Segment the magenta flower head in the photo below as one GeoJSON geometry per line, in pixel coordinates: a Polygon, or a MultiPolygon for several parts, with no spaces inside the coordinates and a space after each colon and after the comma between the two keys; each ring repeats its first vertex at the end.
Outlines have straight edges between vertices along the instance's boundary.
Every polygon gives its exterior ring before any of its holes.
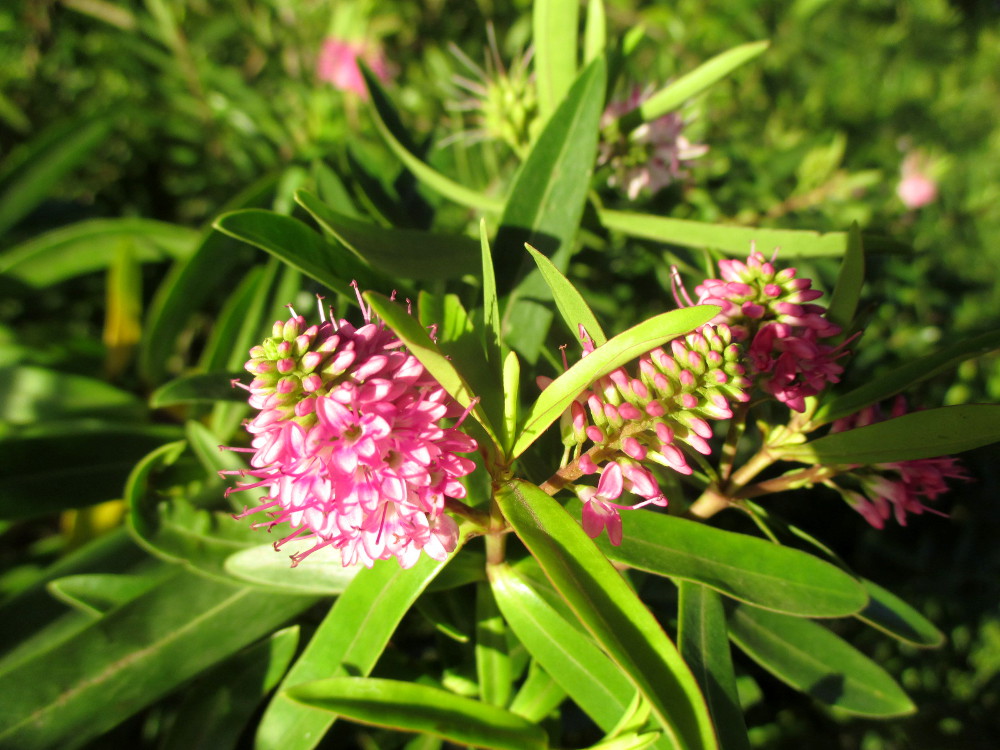
{"type": "MultiPolygon", "coordinates": [[[[640,357],[634,375],[620,367],[597,381],[571,404],[563,442],[581,449],[586,442],[594,445],[578,459],[583,474],[601,473],[597,488],[580,486],[574,488],[583,503],[583,529],[593,538],[607,528],[611,543],[619,544],[622,538],[621,509],[634,509],[650,504],[664,506],[668,503],[653,473],[642,464],[655,463],[682,474],[692,474],[686,451],[709,456],[712,431],[709,421],[732,418],[731,402],[746,402],[749,384],[741,364],[742,354],[725,325],[706,325],[698,332],[673,340],[668,348],[657,348],[640,357]],[[625,491],[640,499],[636,503],[616,503],[625,491]]],[[[585,356],[594,351],[593,342],[581,328],[585,356]]]]}
{"type": "MultiPolygon", "coordinates": [[[[921,514],[925,511],[942,514],[924,503],[937,499],[948,491],[947,479],[970,480],[960,462],[952,456],[939,457],[852,467],[850,471],[828,480],[827,485],[834,489],[875,528],[882,529],[892,515],[900,525],[906,525],[906,514],[921,514]]],[[[872,405],[855,414],[834,422],[830,431],[840,432],[883,421],[884,417],[878,405],[872,405]]],[[[895,400],[890,417],[900,417],[908,411],[905,399],[901,396],[895,400]]]]}
{"type": "Polygon", "coordinates": [[[455,521],[444,513],[446,498],[463,499],[467,492],[459,479],[474,470],[474,462],[457,454],[476,450],[476,442],[454,426],[444,426],[444,421],[464,417],[463,411],[396,337],[362,302],[365,324],[357,328],[345,320],[325,319],[310,327],[300,314],[274,324],[272,335],[253,350],[245,368],[255,376],[249,387],[251,405],[259,411],[245,426],[252,436],[251,470],[236,473],[254,480],[241,482],[229,491],[264,488],[262,503],[239,514],[237,519],[263,511],[271,519],[254,525],[269,529],[287,521],[293,530],[275,545],[275,549],[292,540],[312,539],[313,547],[292,556],[293,565],[325,546],[340,550],[344,566],[360,563],[370,567],[375,560],[396,557],[403,568],[413,566],[422,550],[435,559],[444,559],[456,546],[458,531],[455,521]]]}
{"type": "Polygon", "coordinates": [[[360,59],[383,81],[388,79],[389,73],[385,59],[379,51],[362,41],[352,41],[328,36],[323,43],[316,62],[316,75],[319,80],[329,83],[341,91],[351,91],[363,98],[367,98],[367,90],[358,63],[360,59]]]}
{"type": "Polygon", "coordinates": [[[840,333],[840,329],[825,317],[826,307],[813,303],[823,292],[811,288],[811,280],[797,277],[796,268],[778,269],[760,253],[753,250],[746,263],[736,260],[724,260],[719,263],[720,279],[708,279],[695,288],[696,301],[686,298],[686,304],[716,304],[723,309],[713,322],[728,324],[735,339],[747,346],[749,374],[756,384],[795,411],[804,412],[806,397],[818,394],[829,384],[838,382],[843,369],[836,361],[845,353],[843,349],[823,341],[840,333]]]}

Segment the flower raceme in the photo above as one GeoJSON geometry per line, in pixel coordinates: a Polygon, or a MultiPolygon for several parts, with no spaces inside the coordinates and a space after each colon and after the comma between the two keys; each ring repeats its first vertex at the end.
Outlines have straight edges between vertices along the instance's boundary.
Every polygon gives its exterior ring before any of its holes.
{"type": "MultiPolygon", "coordinates": [[[[578,458],[583,474],[601,474],[597,488],[576,485],[575,490],[584,504],[582,520],[585,531],[594,538],[606,528],[611,542],[618,545],[623,537],[619,509],[634,509],[649,504],[664,506],[668,503],[654,476],[641,462],[654,462],[682,474],[692,474],[685,450],[709,456],[712,429],[708,421],[732,418],[731,402],[746,402],[749,383],[740,362],[742,356],[726,325],[705,325],[699,331],[674,340],[668,348],[656,348],[640,358],[634,375],[620,367],[597,381],[571,404],[565,440],[579,451],[588,440],[593,446],[578,458]],[[618,504],[624,490],[642,499],[636,504],[618,504]]],[[[581,327],[585,356],[595,350],[593,342],[581,327]]]]}
{"type": "Polygon", "coordinates": [[[244,510],[237,519],[263,511],[272,518],[254,525],[269,529],[288,520],[293,532],[275,544],[275,549],[292,540],[312,540],[312,547],[292,555],[293,567],[315,551],[329,546],[340,551],[344,566],[360,563],[370,567],[375,560],[396,557],[403,568],[413,566],[422,550],[435,559],[444,559],[456,546],[458,531],[455,521],[443,512],[446,498],[464,499],[466,490],[458,479],[474,470],[474,462],[457,454],[476,450],[476,442],[455,427],[442,426],[442,420],[463,417],[463,411],[382,321],[372,320],[371,311],[362,303],[365,324],[357,328],[345,320],[325,319],[309,327],[301,314],[275,323],[270,337],[252,349],[246,368],[255,378],[248,387],[250,405],[259,411],[245,426],[252,437],[252,449],[235,449],[252,453],[249,470],[231,473],[254,479],[239,483],[229,491],[263,488],[267,491],[259,506],[244,510]]]}
{"type": "MultiPolygon", "coordinates": [[[[850,471],[825,483],[834,489],[875,528],[882,529],[892,515],[900,525],[906,525],[906,514],[921,514],[925,511],[941,513],[926,505],[924,501],[934,501],[948,491],[947,479],[969,480],[968,476],[957,459],[949,456],[850,467],[850,471]],[[856,485],[859,490],[846,485],[856,485]]],[[[872,405],[851,416],[835,421],[830,430],[835,433],[866,426],[883,420],[884,416],[878,405],[872,405]]],[[[890,418],[900,417],[907,412],[906,400],[898,396],[893,405],[890,418]]]]}

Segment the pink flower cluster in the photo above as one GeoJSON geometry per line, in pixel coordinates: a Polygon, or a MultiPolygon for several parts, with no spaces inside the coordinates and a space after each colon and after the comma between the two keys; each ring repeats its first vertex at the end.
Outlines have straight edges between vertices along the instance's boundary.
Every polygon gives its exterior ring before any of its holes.
{"type": "Polygon", "coordinates": [[[327,82],[342,91],[351,91],[367,99],[367,89],[358,64],[359,60],[363,60],[380,79],[387,80],[389,74],[388,67],[382,55],[363,42],[345,40],[334,37],[327,37],[324,41],[316,62],[316,74],[319,80],[327,82]]]}
{"type": "Polygon", "coordinates": [[[798,278],[796,269],[790,267],[779,271],[758,252],[753,251],[746,262],[727,260],[719,262],[721,279],[708,279],[695,288],[698,304],[720,305],[723,309],[713,321],[727,323],[732,330],[734,339],[747,345],[751,375],[759,386],[795,411],[804,412],[806,397],[818,394],[829,384],[838,382],[843,369],[836,361],[844,353],[842,348],[821,341],[840,333],[840,329],[825,317],[826,308],[812,302],[823,295],[821,291],[812,289],[810,279],[798,278]]]}
{"type": "MultiPolygon", "coordinates": [[[[841,475],[826,484],[832,487],[875,528],[882,529],[892,514],[900,525],[905,525],[907,513],[920,514],[926,511],[940,513],[926,505],[924,501],[933,501],[948,491],[947,479],[969,480],[968,476],[957,459],[949,456],[853,467],[849,474],[841,475]],[[860,487],[860,492],[837,482],[849,478],[853,479],[860,487]]],[[[884,420],[881,410],[874,404],[851,416],[835,421],[830,432],[841,432],[875,423],[884,420]]],[[[899,417],[907,412],[906,400],[899,396],[894,403],[889,418],[899,417]]]]}
{"type": "Polygon", "coordinates": [[[251,405],[260,411],[246,426],[252,437],[250,471],[230,472],[254,478],[229,490],[267,489],[262,504],[239,514],[238,519],[264,510],[272,519],[255,525],[269,529],[288,520],[294,531],[274,545],[275,549],[292,540],[314,540],[313,546],[292,556],[293,566],[315,551],[328,546],[340,550],[344,566],[396,557],[403,568],[413,566],[422,550],[435,559],[443,559],[455,548],[459,529],[453,519],[444,513],[445,497],[463,499],[467,493],[459,478],[472,472],[475,463],[456,454],[476,450],[475,441],[454,427],[441,427],[441,420],[463,416],[461,409],[388,328],[363,306],[366,323],[357,329],[346,320],[326,320],[308,327],[302,315],[274,323],[272,336],[251,350],[246,369],[255,376],[249,387],[251,405]]]}
{"type": "Polygon", "coordinates": [[[928,160],[920,151],[915,151],[906,155],[901,166],[901,179],[897,186],[897,195],[906,207],[910,209],[919,209],[935,201],[938,194],[938,186],[936,181],[929,175],[928,160]]]}
{"type": "Polygon", "coordinates": [[[605,135],[599,145],[598,164],[611,166],[613,171],[608,181],[609,185],[624,188],[630,200],[635,200],[644,189],[652,195],[686,175],[686,168],[691,161],[708,153],[708,145],[691,143],[683,134],[686,122],[679,113],[673,112],[642,124],[627,134],[618,134],[615,124],[624,115],[640,106],[649,96],[651,92],[635,88],[628,98],[610,103],[602,116],[602,128],[605,135]]]}
{"type": "MultiPolygon", "coordinates": [[[[740,362],[741,354],[726,325],[707,325],[697,332],[671,342],[669,349],[657,348],[639,358],[636,377],[620,367],[597,381],[571,404],[568,440],[581,446],[588,440],[596,446],[579,457],[579,466],[585,474],[601,473],[597,488],[581,486],[575,488],[584,505],[582,519],[584,530],[595,538],[606,528],[612,544],[620,544],[623,535],[619,509],[634,509],[649,504],[664,506],[667,502],[654,475],[639,462],[651,461],[683,474],[692,474],[684,449],[709,456],[712,429],[708,421],[732,418],[730,402],[750,399],[744,389],[750,386],[740,362]],[[643,499],[635,504],[615,503],[625,490],[643,499]]],[[[595,349],[592,341],[581,328],[585,356],[595,349]]]]}

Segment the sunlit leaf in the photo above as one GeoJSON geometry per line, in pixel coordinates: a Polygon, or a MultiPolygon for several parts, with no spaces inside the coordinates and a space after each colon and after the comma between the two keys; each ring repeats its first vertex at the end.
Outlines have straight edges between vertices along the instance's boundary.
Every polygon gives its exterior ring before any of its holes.
{"type": "Polygon", "coordinates": [[[539,113],[543,121],[551,115],[568,91],[576,75],[577,53],[579,48],[578,33],[579,1],[575,0],[536,0],[532,7],[532,21],[535,79],[538,90],[539,113]]]}
{"type": "Polygon", "coordinates": [[[869,605],[855,616],[859,619],[880,630],[908,644],[919,647],[932,648],[940,646],[944,641],[945,636],[937,627],[915,609],[898,597],[870,580],[862,579],[862,583],[868,592],[870,599],[869,605]]]}
{"type": "Polygon", "coordinates": [[[603,345],[608,340],[602,328],[580,292],[569,281],[547,258],[530,246],[526,246],[551,292],[558,309],[571,334],[575,337],[579,335],[578,325],[582,324],[597,346],[603,345]]]}

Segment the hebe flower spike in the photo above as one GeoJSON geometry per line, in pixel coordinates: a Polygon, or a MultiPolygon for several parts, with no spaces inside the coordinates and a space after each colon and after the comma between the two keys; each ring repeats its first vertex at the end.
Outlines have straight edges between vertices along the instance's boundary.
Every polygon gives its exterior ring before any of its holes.
{"type": "Polygon", "coordinates": [[[251,470],[239,473],[255,480],[239,483],[232,490],[267,489],[261,505],[243,511],[237,519],[263,511],[272,519],[254,525],[270,529],[288,520],[293,531],[275,544],[276,549],[293,540],[313,540],[313,546],[292,556],[293,566],[314,552],[328,546],[340,550],[344,566],[360,563],[370,567],[376,559],[396,557],[404,568],[414,564],[422,551],[441,560],[455,548],[458,532],[457,523],[444,513],[445,498],[464,499],[466,490],[458,479],[474,470],[474,462],[457,454],[476,450],[476,442],[455,427],[442,427],[442,419],[461,418],[464,412],[382,322],[374,319],[358,294],[365,324],[357,328],[346,320],[324,319],[317,325],[307,326],[304,318],[293,311],[291,319],[274,323],[271,336],[253,350],[245,368],[255,376],[249,387],[250,403],[259,413],[245,425],[252,436],[251,470]]]}

